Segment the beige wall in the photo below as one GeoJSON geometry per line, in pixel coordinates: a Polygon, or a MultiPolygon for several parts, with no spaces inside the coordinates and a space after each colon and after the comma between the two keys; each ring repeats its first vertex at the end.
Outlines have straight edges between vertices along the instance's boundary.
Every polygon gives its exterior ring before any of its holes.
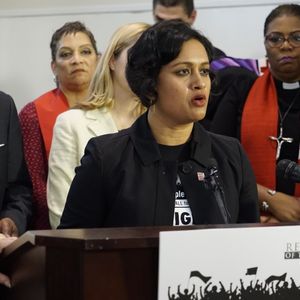
{"type": "MultiPolygon", "coordinates": [[[[111,5],[136,4],[143,4],[147,5],[153,1],[149,0],[107,0],[0,0],[0,9],[20,9],[43,8],[61,7],[68,6],[77,6],[100,5],[111,5]]],[[[216,6],[220,7],[222,6],[226,6],[257,5],[255,6],[280,3],[286,3],[288,0],[279,0],[194,0],[195,5],[200,6],[205,6],[209,7],[216,6]]],[[[293,2],[300,2],[298,1],[290,1],[293,2]]]]}
{"type": "Polygon", "coordinates": [[[139,0],[132,0],[128,1],[124,0],[50,0],[0,0],[0,9],[19,9],[42,8],[48,8],[62,6],[85,6],[89,5],[118,4],[123,4],[127,2],[132,3],[146,3],[150,2],[146,0],[143,1],[139,0]]]}

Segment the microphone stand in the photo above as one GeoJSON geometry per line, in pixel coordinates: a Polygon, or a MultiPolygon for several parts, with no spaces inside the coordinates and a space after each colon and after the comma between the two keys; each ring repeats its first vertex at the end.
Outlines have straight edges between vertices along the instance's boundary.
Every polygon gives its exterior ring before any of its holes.
{"type": "Polygon", "coordinates": [[[230,219],[230,214],[227,209],[225,205],[225,197],[224,192],[221,185],[219,181],[218,172],[217,168],[213,166],[209,170],[209,174],[206,175],[205,178],[206,183],[208,184],[210,189],[212,190],[218,206],[219,208],[225,224],[228,224],[230,219]]]}

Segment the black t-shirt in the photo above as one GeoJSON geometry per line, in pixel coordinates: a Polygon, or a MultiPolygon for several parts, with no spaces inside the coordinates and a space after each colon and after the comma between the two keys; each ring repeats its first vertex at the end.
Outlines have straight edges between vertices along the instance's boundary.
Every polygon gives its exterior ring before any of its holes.
{"type": "MultiPolygon", "coordinates": [[[[183,186],[180,179],[179,173],[177,171],[176,185],[176,189],[174,197],[174,213],[173,224],[174,226],[191,225],[193,224],[193,218],[191,210],[187,199],[184,190],[183,186]]],[[[173,146],[159,145],[161,155],[164,162],[182,162],[187,160],[189,156],[190,152],[190,147],[189,143],[185,143],[185,144],[173,146]]]]}

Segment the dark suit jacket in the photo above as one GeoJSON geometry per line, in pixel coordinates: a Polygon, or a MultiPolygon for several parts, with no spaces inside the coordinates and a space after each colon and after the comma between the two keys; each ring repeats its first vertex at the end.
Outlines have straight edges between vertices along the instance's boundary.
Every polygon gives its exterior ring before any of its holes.
{"type": "Polygon", "coordinates": [[[15,222],[20,234],[24,233],[28,224],[28,220],[31,215],[32,203],[31,185],[24,159],[22,144],[22,139],[16,107],[11,97],[3,92],[0,92],[0,219],[6,217],[10,218],[15,222]]]}
{"type": "Polygon", "coordinates": [[[172,225],[175,201],[176,177],[178,171],[188,201],[192,211],[194,224],[213,224],[224,223],[214,193],[198,175],[210,169],[211,159],[215,160],[218,165],[219,175],[225,195],[225,205],[230,217],[229,223],[244,222],[258,222],[258,204],[256,184],[255,179],[247,158],[238,141],[232,138],[209,133],[197,122],[194,126],[191,142],[191,149],[190,158],[182,163],[162,161],[158,146],[153,137],[147,121],[147,115],[143,114],[131,127],[118,133],[97,137],[90,140],[71,186],[64,211],[61,220],[60,228],[136,226],[172,225]]]}

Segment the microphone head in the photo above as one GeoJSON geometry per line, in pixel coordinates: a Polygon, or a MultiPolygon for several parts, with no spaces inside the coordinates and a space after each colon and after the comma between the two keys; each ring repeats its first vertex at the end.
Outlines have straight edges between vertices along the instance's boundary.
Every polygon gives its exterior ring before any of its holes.
{"type": "Polygon", "coordinates": [[[284,160],[280,160],[277,164],[276,170],[277,174],[277,176],[286,179],[290,179],[294,170],[297,165],[295,162],[287,159],[282,159],[284,160]]]}
{"type": "Polygon", "coordinates": [[[189,174],[193,169],[193,167],[191,163],[189,162],[184,162],[181,167],[182,172],[185,174],[189,174]]]}
{"type": "Polygon", "coordinates": [[[218,166],[218,164],[215,158],[210,158],[209,163],[209,167],[213,167],[217,168],[218,166]]]}
{"type": "Polygon", "coordinates": [[[217,172],[217,162],[214,158],[210,158],[208,164],[206,165],[208,165],[205,171],[205,177],[208,178],[217,172]]]}

